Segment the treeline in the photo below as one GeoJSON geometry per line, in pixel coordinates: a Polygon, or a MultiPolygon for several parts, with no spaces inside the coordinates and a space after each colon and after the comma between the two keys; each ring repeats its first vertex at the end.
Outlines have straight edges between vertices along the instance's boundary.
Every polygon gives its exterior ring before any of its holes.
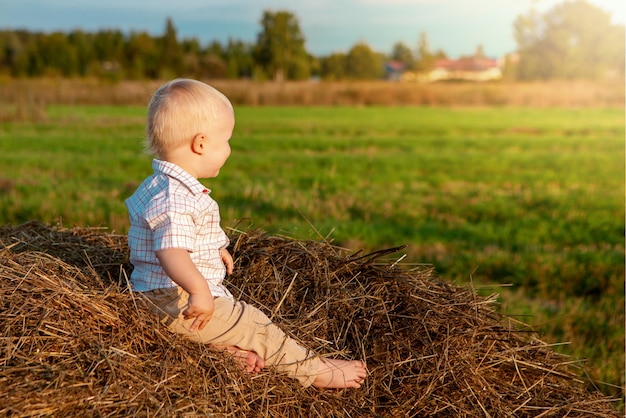
{"type": "Polygon", "coordinates": [[[0,31],[0,72],[15,77],[61,76],[66,77],[100,77],[114,79],[162,79],[182,75],[203,79],[240,79],[245,78],[258,80],[275,79],[301,80],[316,77],[332,79],[377,79],[384,75],[385,56],[374,51],[365,43],[356,44],[347,54],[334,54],[328,57],[314,57],[305,50],[305,40],[295,16],[287,12],[265,12],[262,21],[262,29],[255,43],[230,38],[225,45],[216,40],[203,46],[197,38],[179,40],[173,21],[168,18],[162,36],[152,36],[145,32],[133,32],[126,34],[119,30],[103,30],[93,33],[76,30],[70,32],[38,33],[24,30],[10,31],[0,31]]]}
{"type": "MultiPolygon", "coordinates": [[[[206,79],[302,80],[314,77],[327,80],[370,80],[385,77],[385,63],[393,60],[400,63],[404,69],[425,73],[435,67],[437,59],[447,57],[444,51],[431,52],[426,34],[422,33],[415,50],[399,41],[388,54],[375,51],[364,41],[357,43],[348,52],[316,57],[306,51],[305,39],[296,16],[289,12],[266,12],[262,15],[260,31],[255,42],[231,39],[225,44],[215,41],[203,46],[197,38],[179,39],[173,22],[168,18],[162,36],[153,36],[145,32],[133,32],[126,34],[119,30],[104,29],[94,33],[80,31],[44,33],[22,30],[0,30],[0,73],[12,77],[38,77],[47,76],[108,78],[113,79],[159,79],[184,76],[206,79]]],[[[515,20],[514,29],[518,45],[517,60],[508,61],[504,72],[508,78],[526,80],[543,79],[598,79],[624,76],[624,25],[611,25],[610,15],[583,0],[559,4],[542,16],[532,12],[515,20]]],[[[482,47],[478,45],[474,56],[483,56],[482,47]]]]}

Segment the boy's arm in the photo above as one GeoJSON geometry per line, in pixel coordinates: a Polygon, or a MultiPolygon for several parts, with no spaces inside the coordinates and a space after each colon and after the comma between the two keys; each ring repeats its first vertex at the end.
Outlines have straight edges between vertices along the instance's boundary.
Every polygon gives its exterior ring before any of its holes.
{"type": "Polygon", "coordinates": [[[232,256],[226,248],[221,248],[219,252],[220,252],[220,256],[222,261],[225,265],[227,274],[232,274],[234,266],[234,261],[232,256]]]}
{"type": "Polygon", "coordinates": [[[194,319],[190,328],[191,331],[200,330],[204,328],[212,316],[214,309],[214,300],[206,280],[198,270],[192,260],[187,250],[176,248],[172,248],[157,251],[156,255],[159,260],[161,265],[166,273],[171,279],[185,290],[189,295],[188,307],[182,313],[185,319],[194,319]]]}

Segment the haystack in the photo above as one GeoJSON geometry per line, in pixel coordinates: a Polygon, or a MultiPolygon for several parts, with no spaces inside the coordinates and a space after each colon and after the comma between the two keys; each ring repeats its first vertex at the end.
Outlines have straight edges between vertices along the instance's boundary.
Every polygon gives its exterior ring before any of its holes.
{"type": "Polygon", "coordinates": [[[251,376],[241,371],[227,355],[172,335],[145,310],[126,287],[130,269],[125,237],[90,228],[63,229],[35,222],[0,228],[0,288],[2,341],[0,347],[0,416],[108,417],[203,416],[262,417],[402,417],[407,416],[490,417],[615,417],[620,416],[611,400],[590,389],[572,368],[571,359],[559,355],[523,327],[494,313],[493,298],[480,297],[467,288],[454,286],[437,279],[429,267],[410,269],[394,264],[393,249],[367,254],[351,253],[324,242],[301,241],[256,231],[231,233],[236,270],[228,282],[235,295],[260,307],[289,333],[322,355],[366,359],[370,375],[364,387],[358,390],[324,390],[300,387],[297,382],[269,370],[251,376]]]}

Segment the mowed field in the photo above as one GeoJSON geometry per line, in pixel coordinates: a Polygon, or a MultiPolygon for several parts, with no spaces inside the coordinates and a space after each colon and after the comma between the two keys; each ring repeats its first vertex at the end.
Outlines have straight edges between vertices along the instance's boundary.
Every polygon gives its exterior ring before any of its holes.
{"type": "MultiPolygon", "coordinates": [[[[365,107],[237,107],[237,123],[231,143],[233,152],[218,178],[204,181],[220,205],[224,228],[258,229],[299,238],[326,239],[351,250],[374,250],[392,246],[407,245],[396,257],[406,264],[423,263],[434,265],[441,279],[474,287],[481,293],[499,293],[502,311],[536,327],[542,339],[555,344],[555,349],[587,360],[586,370],[604,392],[623,397],[624,375],[624,110],[620,109],[365,107]]],[[[145,108],[137,106],[49,106],[32,121],[0,121],[0,224],[19,224],[33,219],[68,226],[101,226],[117,233],[126,233],[128,225],[124,201],[151,171],[150,158],[142,152],[145,108]]]]}

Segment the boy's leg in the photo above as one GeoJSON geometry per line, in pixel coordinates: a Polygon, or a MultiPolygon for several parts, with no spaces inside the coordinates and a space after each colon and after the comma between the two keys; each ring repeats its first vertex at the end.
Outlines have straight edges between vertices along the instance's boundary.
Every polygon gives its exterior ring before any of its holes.
{"type": "Polygon", "coordinates": [[[273,366],[298,380],[305,386],[313,384],[320,367],[320,359],[311,351],[299,345],[275,325],[260,310],[241,301],[235,302],[227,298],[215,298],[215,310],[212,318],[203,330],[189,331],[192,320],[185,321],[182,316],[182,311],[186,308],[188,301],[188,294],[180,288],[171,289],[160,289],[144,293],[156,306],[152,308],[160,315],[165,324],[173,331],[198,342],[220,346],[233,346],[256,352],[263,359],[267,365],[273,366]]]}
{"type": "MultiPolygon", "coordinates": [[[[179,333],[196,341],[198,341],[195,335],[189,332],[188,329],[180,330],[175,329],[177,320],[176,318],[181,317],[180,313],[187,307],[181,304],[182,299],[179,297],[179,293],[182,289],[175,287],[173,288],[163,288],[145,292],[140,292],[141,298],[147,305],[171,331],[179,333]]],[[[208,344],[216,349],[230,353],[233,357],[242,367],[245,371],[254,373],[262,370],[265,364],[264,360],[255,352],[244,350],[238,347],[215,344],[208,344]]]]}
{"type": "MultiPolygon", "coordinates": [[[[239,347],[256,352],[270,365],[296,379],[300,381],[305,387],[311,385],[326,388],[360,388],[367,375],[366,363],[357,360],[321,359],[313,352],[299,345],[296,341],[289,337],[278,327],[260,310],[241,301],[234,302],[226,298],[216,298],[215,303],[215,310],[212,318],[204,329],[214,326],[219,329],[221,324],[225,332],[216,338],[220,343],[239,347]]],[[[191,321],[187,321],[184,327],[189,327],[191,321]]]]}

